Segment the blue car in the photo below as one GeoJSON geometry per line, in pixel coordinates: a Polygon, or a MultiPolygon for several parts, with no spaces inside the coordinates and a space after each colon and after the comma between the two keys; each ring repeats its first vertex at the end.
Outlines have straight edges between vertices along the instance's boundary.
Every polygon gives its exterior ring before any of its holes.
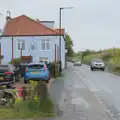
{"type": "Polygon", "coordinates": [[[40,81],[38,80],[45,81],[47,83],[49,83],[50,77],[50,73],[46,65],[47,64],[45,64],[41,62],[37,63],[29,63],[26,68],[25,71],[24,78],[24,82],[25,84],[29,83],[30,80],[40,81]]]}

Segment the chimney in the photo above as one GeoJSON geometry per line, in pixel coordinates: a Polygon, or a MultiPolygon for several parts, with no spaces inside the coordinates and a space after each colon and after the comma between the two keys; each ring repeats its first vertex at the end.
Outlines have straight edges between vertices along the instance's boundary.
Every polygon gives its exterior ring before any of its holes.
{"type": "Polygon", "coordinates": [[[11,18],[10,13],[11,15],[10,11],[7,11],[6,22],[7,20],[7,22],[11,20],[11,18]]]}

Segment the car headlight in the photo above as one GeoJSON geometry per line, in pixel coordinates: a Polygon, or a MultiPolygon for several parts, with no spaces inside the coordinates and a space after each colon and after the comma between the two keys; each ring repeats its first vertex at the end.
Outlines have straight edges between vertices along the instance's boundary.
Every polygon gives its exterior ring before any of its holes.
{"type": "Polygon", "coordinates": [[[102,65],[103,66],[105,66],[104,62],[102,65]]]}

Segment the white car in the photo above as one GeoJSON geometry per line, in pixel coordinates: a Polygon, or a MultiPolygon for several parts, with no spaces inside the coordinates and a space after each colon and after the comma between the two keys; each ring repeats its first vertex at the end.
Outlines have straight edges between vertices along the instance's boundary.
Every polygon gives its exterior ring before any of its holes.
{"type": "Polygon", "coordinates": [[[80,59],[79,61],[75,61],[74,64],[74,66],[81,66],[82,65],[80,59]]]}
{"type": "Polygon", "coordinates": [[[96,69],[101,69],[103,72],[105,69],[105,65],[103,60],[101,59],[96,58],[98,59],[93,59],[91,62],[90,68],[92,71],[96,69]]]}

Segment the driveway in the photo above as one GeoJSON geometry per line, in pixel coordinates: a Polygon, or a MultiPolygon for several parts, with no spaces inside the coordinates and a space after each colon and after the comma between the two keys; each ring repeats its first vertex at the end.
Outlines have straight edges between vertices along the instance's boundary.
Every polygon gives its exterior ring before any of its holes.
{"type": "Polygon", "coordinates": [[[50,90],[50,94],[53,100],[57,107],[57,112],[63,111],[60,113],[62,113],[61,116],[54,118],[57,120],[83,120],[115,120],[112,118],[116,118],[116,120],[120,120],[120,119],[117,115],[118,111],[115,107],[117,106],[113,105],[112,105],[111,101],[117,104],[115,100],[114,102],[111,98],[115,98],[116,94],[118,93],[119,83],[118,79],[119,77],[106,72],[98,71],[93,71],[95,72],[90,71],[89,67],[85,65],[84,65],[80,67],[74,67],[72,63],[68,63],[68,67],[64,70],[63,74],[64,76],[60,79],[55,81],[50,90]],[[112,94],[113,89],[115,92],[115,94],[112,94]],[[114,83],[116,80],[116,86],[114,83]],[[106,101],[106,97],[108,101],[110,102],[106,101]],[[113,112],[113,115],[110,113],[113,112]]]}

